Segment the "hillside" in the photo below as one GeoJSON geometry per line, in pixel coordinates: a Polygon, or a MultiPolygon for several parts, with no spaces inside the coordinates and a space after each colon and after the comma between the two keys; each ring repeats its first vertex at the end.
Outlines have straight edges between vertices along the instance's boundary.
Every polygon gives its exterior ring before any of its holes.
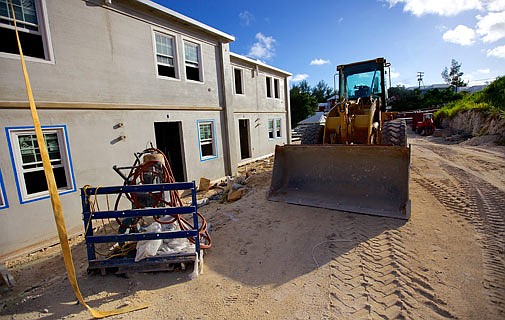
{"type": "Polygon", "coordinates": [[[472,138],[476,142],[482,141],[491,142],[501,145],[505,145],[505,77],[500,77],[482,91],[466,95],[460,100],[449,103],[435,113],[437,121],[442,127],[449,130],[451,134],[458,134],[467,138],[472,138]]]}

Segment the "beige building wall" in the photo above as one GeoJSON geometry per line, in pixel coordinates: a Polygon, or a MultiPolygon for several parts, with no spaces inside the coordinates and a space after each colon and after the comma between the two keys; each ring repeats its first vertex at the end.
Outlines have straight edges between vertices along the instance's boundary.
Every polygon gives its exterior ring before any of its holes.
{"type": "MultiPolygon", "coordinates": [[[[156,144],[155,123],[180,123],[184,177],[189,181],[205,177],[213,180],[236,173],[238,164],[242,162],[240,147],[239,119],[248,118],[250,122],[249,143],[251,151],[246,161],[271,154],[275,145],[288,142],[289,131],[284,132],[280,138],[268,139],[268,120],[274,117],[281,118],[284,130],[289,130],[289,94],[287,78],[289,74],[264,64],[257,65],[229,51],[229,43],[235,39],[231,36],[148,1],[114,0],[111,5],[104,5],[104,1],[58,0],[40,0],[47,21],[41,24],[48,28],[47,59],[27,58],[27,66],[42,126],[65,126],[72,165],[72,188],[61,195],[67,228],[73,232],[82,232],[80,188],[85,185],[98,186],[120,185],[124,181],[112,169],[112,165],[129,166],[134,162],[134,153],[156,144]],[[176,50],[176,80],[157,76],[154,32],[160,32],[174,37],[176,50]],[[187,80],[184,65],[184,41],[191,41],[200,45],[203,82],[187,80]],[[216,156],[209,159],[201,159],[200,152],[198,121],[213,121],[215,140],[216,156]],[[243,67],[256,70],[258,76],[247,80],[247,97],[235,97],[232,60],[238,60],[243,67]],[[282,99],[266,99],[264,84],[266,75],[278,78],[282,83],[282,99]]],[[[46,198],[33,201],[21,201],[9,145],[8,128],[33,127],[18,54],[0,53],[0,126],[3,138],[0,137],[0,168],[8,207],[0,208],[0,257],[57,236],[50,200],[46,198]]]]}
{"type": "Polygon", "coordinates": [[[236,152],[240,163],[274,153],[275,145],[282,145],[291,142],[290,134],[289,89],[288,78],[291,74],[282,70],[266,66],[261,62],[236,54],[231,54],[231,67],[233,71],[233,93],[232,97],[234,117],[236,125],[235,134],[238,138],[236,152]],[[244,157],[241,151],[241,139],[246,139],[240,132],[239,124],[241,120],[247,120],[249,133],[249,157],[244,157]],[[269,127],[269,121],[274,121],[274,133],[272,138],[269,127]],[[277,118],[281,121],[280,133],[277,132],[276,123],[277,118]],[[242,93],[237,93],[238,82],[242,84],[242,93]],[[271,98],[267,96],[267,86],[269,82],[271,98]],[[241,77],[240,82],[235,81],[239,73],[241,77]],[[268,77],[270,81],[266,82],[268,77]]]}

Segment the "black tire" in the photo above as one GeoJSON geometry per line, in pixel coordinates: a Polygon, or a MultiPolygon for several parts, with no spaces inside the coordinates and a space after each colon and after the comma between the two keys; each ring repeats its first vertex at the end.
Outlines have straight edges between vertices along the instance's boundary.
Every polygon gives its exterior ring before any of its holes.
{"type": "Polygon", "coordinates": [[[391,145],[405,147],[407,146],[407,142],[406,125],[405,120],[395,120],[389,121],[384,123],[382,130],[382,135],[381,144],[386,145],[391,145]]]}
{"type": "Polygon", "coordinates": [[[305,129],[302,135],[301,142],[301,144],[322,144],[323,140],[323,134],[324,126],[318,124],[314,124],[306,128],[305,129]]]}

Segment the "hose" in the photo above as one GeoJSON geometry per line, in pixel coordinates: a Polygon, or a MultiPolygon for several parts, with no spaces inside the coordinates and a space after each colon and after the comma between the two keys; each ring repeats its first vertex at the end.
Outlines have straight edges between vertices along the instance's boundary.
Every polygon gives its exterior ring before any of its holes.
{"type": "MultiPolygon", "coordinates": [[[[175,179],[168,160],[166,156],[161,150],[151,147],[139,154],[125,182],[125,185],[142,185],[154,183],[176,183],[175,179]],[[148,154],[160,154],[163,158],[163,163],[152,159],[139,164],[139,160],[141,156],[148,154]]],[[[164,192],[147,192],[153,202],[148,204],[154,208],[163,207],[177,207],[184,206],[177,190],[169,190],[170,198],[168,202],[164,197],[164,192]]],[[[200,239],[200,245],[201,249],[209,249],[211,246],[211,238],[208,232],[206,219],[197,211],[198,218],[201,222],[198,231],[198,235],[200,239]]],[[[173,214],[171,220],[167,221],[161,220],[159,216],[153,216],[153,219],[160,224],[171,224],[177,222],[181,230],[187,231],[194,229],[194,226],[180,214],[173,214]]],[[[132,208],[139,209],[144,207],[137,193],[124,193],[132,204],[132,208]]],[[[137,224],[141,220],[141,216],[126,222],[118,218],[115,219],[121,227],[125,229],[137,224]]],[[[118,205],[121,194],[119,194],[115,206],[115,210],[117,210],[118,205]]],[[[195,244],[195,239],[187,238],[191,243],[195,244]]]]}

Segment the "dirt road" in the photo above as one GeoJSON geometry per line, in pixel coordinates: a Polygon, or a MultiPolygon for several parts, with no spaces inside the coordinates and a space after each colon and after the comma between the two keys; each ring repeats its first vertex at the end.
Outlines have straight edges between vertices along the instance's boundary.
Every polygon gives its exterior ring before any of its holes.
{"type": "MultiPolygon", "coordinates": [[[[407,222],[385,218],[353,214],[265,201],[270,179],[271,161],[254,164],[258,171],[249,184],[249,192],[239,201],[229,204],[212,203],[201,210],[210,222],[214,247],[206,253],[204,274],[191,281],[188,277],[191,270],[150,274],[130,274],[127,279],[114,276],[86,275],[85,249],[81,238],[76,239],[73,251],[81,290],[91,306],[112,309],[125,305],[148,303],[149,308],[110,319],[378,319],[382,318],[433,319],[455,318],[470,319],[504,319],[505,312],[505,148],[473,147],[445,144],[441,138],[422,138],[413,136],[410,140],[413,147],[410,188],[412,203],[412,218],[407,222]]],[[[80,305],[75,305],[72,291],[65,277],[63,264],[55,247],[42,252],[7,263],[19,284],[13,291],[2,295],[3,309],[0,314],[4,319],[89,319],[90,315],[80,305]]]]}

